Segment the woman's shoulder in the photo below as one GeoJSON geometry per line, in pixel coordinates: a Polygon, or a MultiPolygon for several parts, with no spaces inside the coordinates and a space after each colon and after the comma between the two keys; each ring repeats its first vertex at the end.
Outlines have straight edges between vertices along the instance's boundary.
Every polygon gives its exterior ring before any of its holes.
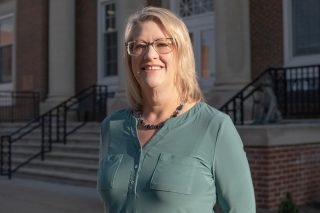
{"type": "Polygon", "coordinates": [[[211,119],[215,118],[215,121],[220,121],[222,122],[227,119],[230,119],[230,116],[227,114],[221,111],[215,107],[208,104],[204,102],[200,102],[202,110],[200,112],[203,117],[211,119]]]}

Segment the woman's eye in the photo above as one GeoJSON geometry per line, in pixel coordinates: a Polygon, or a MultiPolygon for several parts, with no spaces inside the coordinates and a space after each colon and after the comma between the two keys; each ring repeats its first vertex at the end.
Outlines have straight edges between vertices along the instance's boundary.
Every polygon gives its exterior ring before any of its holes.
{"type": "Polygon", "coordinates": [[[137,49],[143,49],[146,45],[142,43],[138,43],[136,44],[135,44],[134,48],[137,49]]]}
{"type": "Polygon", "coordinates": [[[164,42],[160,42],[155,45],[160,48],[167,47],[168,45],[168,43],[164,42]]]}

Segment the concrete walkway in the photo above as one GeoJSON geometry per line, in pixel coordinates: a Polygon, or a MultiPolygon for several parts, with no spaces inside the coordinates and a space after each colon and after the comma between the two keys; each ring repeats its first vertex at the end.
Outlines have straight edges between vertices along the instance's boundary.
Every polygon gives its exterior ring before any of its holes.
{"type": "MultiPolygon", "coordinates": [[[[44,182],[40,181],[29,180],[14,178],[11,181],[0,177],[0,213],[104,213],[102,204],[95,188],[91,188],[44,182]]],[[[301,208],[300,209],[300,213],[320,213],[320,206],[306,206],[301,208]]],[[[269,211],[257,211],[257,213],[269,213],[269,211]]]]}
{"type": "Polygon", "coordinates": [[[3,213],[103,213],[103,207],[95,188],[91,188],[74,186],[37,181],[14,178],[11,180],[0,178],[0,212],[3,213]]]}

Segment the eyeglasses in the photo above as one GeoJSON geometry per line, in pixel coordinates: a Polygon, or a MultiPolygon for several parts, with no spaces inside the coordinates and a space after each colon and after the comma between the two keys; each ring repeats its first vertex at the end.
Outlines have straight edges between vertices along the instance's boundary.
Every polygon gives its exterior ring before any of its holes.
{"type": "Polygon", "coordinates": [[[129,55],[134,56],[138,56],[145,52],[149,45],[151,45],[158,54],[167,54],[171,52],[172,52],[174,44],[174,39],[172,38],[160,38],[162,39],[158,39],[151,42],[139,41],[130,41],[126,43],[127,51],[129,55]]]}

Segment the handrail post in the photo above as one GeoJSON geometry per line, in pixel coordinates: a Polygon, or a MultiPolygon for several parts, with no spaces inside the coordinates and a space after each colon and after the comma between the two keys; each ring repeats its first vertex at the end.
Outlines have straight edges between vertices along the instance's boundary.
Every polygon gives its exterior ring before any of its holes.
{"type": "Polygon", "coordinates": [[[96,100],[97,86],[95,86],[93,87],[92,96],[92,103],[91,112],[90,114],[92,115],[91,119],[94,120],[95,120],[97,116],[95,115],[97,114],[95,104],[96,104],[96,100]]]}
{"type": "Polygon", "coordinates": [[[108,86],[103,87],[105,88],[104,94],[103,98],[104,96],[103,102],[104,100],[103,104],[104,102],[104,110],[103,108],[104,112],[103,118],[104,117],[107,115],[108,115],[108,86]]]}
{"type": "Polygon", "coordinates": [[[45,117],[43,116],[40,121],[41,123],[41,160],[44,161],[44,152],[45,136],[45,117]]]}
{"type": "Polygon", "coordinates": [[[66,144],[67,130],[67,112],[68,108],[66,102],[63,106],[63,143],[66,144]]]}
{"type": "Polygon", "coordinates": [[[283,82],[284,98],[284,117],[287,117],[288,111],[289,110],[288,105],[288,91],[287,76],[287,69],[283,69],[283,76],[282,80],[283,82]]]}
{"type": "Polygon", "coordinates": [[[11,136],[9,135],[3,135],[5,136],[1,136],[1,143],[0,147],[1,151],[0,153],[1,153],[0,171],[1,175],[8,175],[8,179],[10,179],[12,178],[11,163],[12,154],[11,156],[12,149],[11,147],[12,145],[11,140],[11,136]],[[4,139],[7,138],[7,149],[4,144],[6,140],[4,139]],[[5,161],[5,157],[7,157],[7,161],[5,161]],[[6,169],[5,167],[4,169],[6,163],[7,165],[6,169]],[[4,171],[7,170],[6,172],[4,171]]]}
{"type": "Polygon", "coordinates": [[[57,111],[56,116],[56,141],[59,142],[60,140],[60,133],[59,135],[60,131],[60,107],[59,107],[55,110],[57,111]]]}
{"type": "Polygon", "coordinates": [[[244,123],[244,100],[243,93],[241,93],[240,96],[240,115],[241,125],[245,124],[244,123]]]}
{"type": "Polygon", "coordinates": [[[12,177],[12,169],[11,171],[12,165],[12,149],[11,136],[8,136],[8,179],[11,179],[12,177]]]}
{"type": "Polygon", "coordinates": [[[0,175],[2,176],[4,174],[3,171],[4,157],[4,153],[3,140],[4,136],[1,136],[0,147],[0,175]]]}
{"type": "Polygon", "coordinates": [[[14,94],[15,93],[11,92],[11,121],[13,124],[14,120],[14,108],[15,110],[14,104],[14,100],[13,102],[14,98],[13,100],[14,96],[14,94]]]}
{"type": "Polygon", "coordinates": [[[48,134],[49,140],[48,139],[49,144],[48,144],[49,146],[49,150],[47,151],[51,152],[52,150],[52,111],[50,111],[49,115],[49,119],[48,132],[49,136],[48,134]]]}
{"type": "Polygon", "coordinates": [[[234,122],[236,125],[237,121],[237,117],[236,106],[237,103],[236,102],[237,98],[236,98],[231,102],[233,103],[232,110],[234,122]]]}
{"type": "MultiPolygon", "coordinates": [[[[317,86],[318,92],[319,90],[320,91],[320,65],[317,66],[318,78],[318,82],[317,86]]],[[[320,114],[320,104],[318,101],[318,111],[320,114]]],[[[318,93],[318,99],[316,99],[320,101],[320,92],[319,92],[318,93]]]]}
{"type": "Polygon", "coordinates": [[[103,114],[103,103],[104,99],[103,96],[104,98],[102,91],[102,86],[97,86],[98,90],[98,119],[100,120],[103,115],[102,112],[103,114]]]}
{"type": "Polygon", "coordinates": [[[33,93],[34,101],[33,99],[34,103],[33,101],[34,104],[33,105],[34,113],[33,111],[34,117],[32,118],[35,118],[39,116],[39,106],[40,102],[39,99],[40,101],[39,93],[33,93]]]}

